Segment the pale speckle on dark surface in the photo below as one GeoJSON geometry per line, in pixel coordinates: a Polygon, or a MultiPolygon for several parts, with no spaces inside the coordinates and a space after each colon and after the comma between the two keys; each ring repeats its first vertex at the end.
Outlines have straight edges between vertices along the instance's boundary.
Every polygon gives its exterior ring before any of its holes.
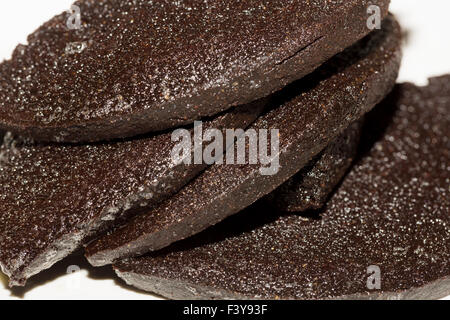
{"type": "Polygon", "coordinates": [[[447,296],[450,292],[450,128],[450,75],[432,79],[428,87],[419,88],[411,84],[399,85],[389,97],[369,115],[363,136],[359,160],[323,210],[314,219],[292,214],[277,215],[275,210],[258,205],[193,238],[146,257],[125,260],[115,265],[116,272],[130,284],[172,298],[235,298],[300,299],[354,298],[369,299],[435,299],[447,296]],[[367,268],[375,264],[381,268],[381,290],[369,291],[366,286],[367,268]]]}
{"type": "Polygon", "coordinates": [[[66,26],[68,13],[60,14],[47,22],[28,37],[28,45],[18,45],[11,59],[0,64],[0,128],[41,141],[72,142],[88,142],[127,137],[189,123],[203,116],[210,116],[233,106],[249,103],[264,97],[311,72],[321,64],[371,31],[366,26],[368,4],[379,4],[383,17],[387,15],[389,0],[226,0],[158,0],[82,0],[74,3],[81,9],[81,29],[69,30],[66,26]]]}
{"type": "Polygon", "coordinates": [[[260,175],[260,164],[228,165],[216,165],[208,169],[174,196],[155,208],[131,220],[126,226],[98,239],[87,247],[86,256],[91,263],[97,266],[110,263],[119,258],[141,255],[147,252],[160,249],[178,240],[184,239],[201,231],[240,211],[271,192],[299,171],[350,125],[371,109],[389,93],[395,84],[401,59],[401,34],[399,24],[391,16],[384,21],[383,29],[370,35],[325,64],[313,74],[288,87],[273,98],[274,109],[258,118],[250,128],[255,129],[280,129],[279,171],[273,175],[260,175]]]}

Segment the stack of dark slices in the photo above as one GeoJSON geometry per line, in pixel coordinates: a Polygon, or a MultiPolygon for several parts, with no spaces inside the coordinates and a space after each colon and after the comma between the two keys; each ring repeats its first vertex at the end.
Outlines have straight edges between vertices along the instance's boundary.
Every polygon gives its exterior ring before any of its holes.
{"type": "Polygon", "coordinates": [[[438,298],[450,294],[450,165],[450,76],[431,79],[429,87],[416,87],[410,84],[395,85],[401,59],[401,29],[393,16],[388,13],[389,0],[289,0],[168,1],[83,0],[76,2],[82,17],[78,28],[67,28],[68,13],[56,16],[29,36],[27,45],[18,45],[11,59],[0,64],[0,131],[4,131],[0,155],[0,265],[13,286],[23,286],[28,279],[83,246],[88,260],[94,267],[112,264],[118,275],[131,285],[170,298],[332,299],[341,298],[438,298]],[[189,142],[180,162],[176,133],[183,133],[189,142]],[[227,136],[231,129],[239,132],[216,148],[220,136],[227,136]],[[196,159],[209,152],[215,163],[196,159]],[[253,161],[264,152],[270,161],[253,161]],[[207,131],[216,133],[213,138],[201,134],[207,131]]]}

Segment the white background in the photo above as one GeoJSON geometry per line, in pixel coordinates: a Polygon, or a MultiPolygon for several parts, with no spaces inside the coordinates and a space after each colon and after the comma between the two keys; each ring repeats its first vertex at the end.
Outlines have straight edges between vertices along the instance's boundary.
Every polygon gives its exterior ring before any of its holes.
{"type": "MultiPolygon", "coordinates": [[[[391,11],[395,13],[399,19],[406,34],[403,64],[399,78],[400,82],[409,81],[421,85],[426,85],[428,77],[450,73],[450,0],[392,0],[391,11]]],[[[128,287],[115,277],[110,267],[96,269],[89,267],[82,256],[81,252],[62,261],[52,268],[33,278],[26,289],[22,289],[11,291],[6,286],[6,278],[0,274],[0,299],[147,299],[157,299],[151,295],[143,293],[128,287]],[[67,275],[65,270],[72,265],[77,265],[81,267],[81,272],[67,275]]],[[[13,50],[18,43],[26,43],[26,37],[44,22],[56,14],[63,12],[69,8],[73,0],[10,0],[0,2],[0,61],[9,58],[13,50]]]]}

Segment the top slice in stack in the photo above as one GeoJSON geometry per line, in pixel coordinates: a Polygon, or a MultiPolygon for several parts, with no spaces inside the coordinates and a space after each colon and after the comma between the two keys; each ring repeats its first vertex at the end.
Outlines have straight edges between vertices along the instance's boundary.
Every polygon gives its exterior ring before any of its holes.
{"type": "Polygon", "coordinates": [[[316,0],[312,1],[296,0],[231,0],[185,1],[110,0],[100,1],[82,0],[76,2],[81,16],[80,28],[67,29],[68,14],[62,14],[53,18],[28,37],[28,45],[17,47],[11,60],[3,62],[0,67],[0,128],[41,141],[72,142],[89,142],[128,137],[188,124],[201,117],[214,115],[221,111],[265,97],[311,72],[324,62],[370,32],[367,26],[369,6],[378,5],[380,20],[387,15],[389,0],[316,0]]]}

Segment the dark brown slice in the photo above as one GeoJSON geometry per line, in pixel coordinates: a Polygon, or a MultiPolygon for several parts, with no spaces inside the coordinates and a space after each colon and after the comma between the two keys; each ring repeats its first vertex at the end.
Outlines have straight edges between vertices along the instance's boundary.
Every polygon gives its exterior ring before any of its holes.
{"type": "Polygon", "coordinates": [[[239,298],[278,299],[437,299],[450,295],[450,172],[448,164],[450,157],[450,75],[433,79],[428,87],[418,88],[410,84],[399,85],[391,96],[371,114],[362,141],[364,148],[361,157],[320,215],[308,218],[293,214],[277,216],[276,212],[265,205],[258,205],[193,238],[146,257],[126,260],[115,265],[116,273],[131,285],[169,298],[206,299],[239,298]],[[372,290],[370,285],[381,284],[381,289],[372,290]]]}
{"type": "MultiPolygon", "coordinates": [[[[125,141],[86,145],[45,145],[13,138],[9,133],[0,149],[0,239],[0,265],[4,273],[10,276],[10,285],[24,285],[27,278],[49,267],[115,223],[126,219],[147,207],[154,205],[174,194],[185,184],[206,168],[205,164],[193,165],[173,164],[171,152],[177,142],[172,142],[171,133],[167,133],[125,141]]],[[[266,102],[265,98],[251,105],[240,107],[203,124],[204,129],[210,128],[225,129],[231,127],[246,127],[259,115],[266,102]]]]}
{"type": "Polygon", "coordinates": [[[269,195],[266,200],[281,211],[296,212],[319,209],[325,204],[330,194],[342,179],[356,156],[362,127],[364,121],[360,120],[353,124],[348,128],[317,157],[298,173],[269,195]]]}
{"type": "Polygon", "coordinates": [[[260,171],[261,165],[214,165],[174,196],[153,210],[138,216],[122,228],[99,239],[87,247],[86,256],[91,263],[96,266],[107,264],[120,258],[138,255],[165,247],[174,242],[188,237],[197,233],[233,214],[240,211],[278,187],[301,169],[352,123],[359,118],[387,95],[394,85],[401,58],[400,40],[401,34],[399,26],[391,17],[385,21],[383,30],[378,31],[327,63],[313,75],[287,88],[277,96],[277,108],[260,117],[250,128],[257,130],[280,129],[279,170],[272,175],[262,175],[260,171]]]}
{"type": "Polygon", "coordinates": [[[69,30],[66,24],[74,21],[67,13],[56,16],[28,37],[28,45],[18,45],[11,59],[0,64],[0,128],[42,141],[71,142],[88,142],[127,137],[190,123],[204,116],[210,116],[234,106],[249,103],[266,96],[311,72],[324,62],[370,32],[366,21],[371,17],[367,10],[370,5],[379,5],[381,18],[387,15],[389,0],[288,0],[230,0],[186,1],[110,0],[100,1],[83,0],[75,2],[81,13],[81,29],[69,30]]]}

